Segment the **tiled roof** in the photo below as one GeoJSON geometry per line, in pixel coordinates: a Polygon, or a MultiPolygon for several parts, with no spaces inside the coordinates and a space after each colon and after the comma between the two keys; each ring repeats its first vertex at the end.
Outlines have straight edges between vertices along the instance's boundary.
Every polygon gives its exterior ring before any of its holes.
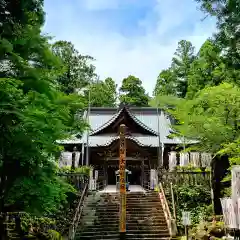
{"type": "MultiPolygon", "coordinates": [[[[116,113],[107,121],[98,128],[94,129],[92,129],[91,118],[91,114],[90,117],[90,125],[92,130],[90,134],[91,135],[93,135],[99,132],[103,129],[110,125],[112,123],[116,120],[123,110],[123,108],[116,113]]],[[[131,111],[130,109],[126,108],[125,108],[131,118],[139,125],[143,128],[145,129],[151,133],[157,136],[158,134],[158,132],[152,129],[143,122],[136,117],[131,111]]],[[[93,125],[95,125],[94,122],[93,125]]]]}
{"type": "MultiPolygon", "coordinates": [[[[130,107],[129,112],[136,121],[141,125],[156,134],[160,133],[160,139],[161,143],[168,144],[180,144],[184,142],[179,138],[170,139],[169,136],[171,132],[171,120],[169,116],[159,109],[159,130],[158,127],[158,117],[156,108],[145,107],[145,108],[130,107]]],[[[93,147],[102,146],[106,146],[110,144],[117,138],[116,135],[112,136],[108,135],[91,136],[91,134],[96,132],[108,125],[116,119],[120,110],[116,108],[91,108],[89,119],[89,123],[91,128],[91,132],[89,138],[89,146],[93,147]]],[[[158,136],[139,135],[135,134],[134,139],[139,145],[146,146],[158,147],[159,143],[158,136]]],[[[81,142],[86,143],[87,139],[87,133],[84,133],[82,139],[76,139],[61,141],[62,144],[66,143],[72,144],[76,143],[77,144],[81,142]]]]}

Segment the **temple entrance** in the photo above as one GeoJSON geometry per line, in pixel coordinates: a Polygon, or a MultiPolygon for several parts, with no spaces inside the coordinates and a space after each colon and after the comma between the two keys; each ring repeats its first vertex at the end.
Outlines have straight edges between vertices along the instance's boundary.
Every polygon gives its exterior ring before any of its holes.
{"type": "Polygon", "coordinates": [[[127,169],[131,171],[132,174],[129,177],[129,181],[130,185],[141,185],[141,179],[142,175],[141,177],[142,173],[141,168],[140,166],[128,166],[127,169]]]}
{"type": "MultiPolygon", "coordinates": [[[[126,170],[128,170],[132,173],[128,175],[128,180],[129,184],[133,186],[140,185],[144,185],[144,180],[148,179],[148,176],[145,176],[145,171],[149,168],[148,164],[149,154],[147,150],[138,145],[138,142],[135,142],[134,139],[127,138],[126,141],[127,150],[126,157],[126,170]]],[[[96,148],[94,153],[93,151],[91,155],[94,160],[93,164],[94,163],[99,166],[98,169],[102,168],[102,177],[107,185],[117,185],[116,177],[116,173],[119,169],[119,148],[120,146],[119,139],[116,139],[110,144],[106,147],[96,148]]]]}
{"type": "MultiPolygon", "coordinates": [[[[129,180],[130,185],[141,185],[141,181],[143,176],[142,175],[142,171],[141,167],[140,162],[135,162],[133,165],[132,162],[127,162],[126,167],[127,170],[131,171],[131,173],[128,177],[128,182],[129,180]]],[[[119,168],[118,164],[114,164],[114,166],[111,162],[111,165],[108,166],[107,171],[107,181],[108,185],[115,185],[116,183],[116,176],[115,172],[120,169],[119,168]]]]}
{"type": "Polygon", "coordinates": [[[116,176],[115,171],[119,170],[118,169],[118,165],[114,166],[108,167],[107,171],[108,181],[108,185],[116,185],[116,176]]]}

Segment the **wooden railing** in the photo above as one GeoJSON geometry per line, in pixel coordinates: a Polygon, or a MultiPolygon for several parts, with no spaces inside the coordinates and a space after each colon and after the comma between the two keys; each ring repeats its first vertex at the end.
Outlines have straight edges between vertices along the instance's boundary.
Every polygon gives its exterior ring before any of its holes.
{"type": "Polygon", "coordinates": [[[159,183],[159,189],[160,199],[162,204],[163,210],[167,223],[170,235],[171,236],[175,236],[177,232],[176,221],[176,219],[172,218],[172,217],[168,204],[164,191],[162,183],[159,183]]]}
{"type": "Polygon", "coordinates": [[[73,221],[71,225],[69,230],[69,234],[68,239],[70,240],[74,240],[77,228],[83,211],[83,207],[84,199],[87,194],[88,190],[88,183],[86,183],[81,195],[78,205],[76,209],[76,210],[73,221]]]}

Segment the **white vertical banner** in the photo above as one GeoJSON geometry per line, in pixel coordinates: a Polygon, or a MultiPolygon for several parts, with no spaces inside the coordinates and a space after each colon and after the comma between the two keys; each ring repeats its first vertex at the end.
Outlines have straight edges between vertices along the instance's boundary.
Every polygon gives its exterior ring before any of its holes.
{"type": "Polygon", "coordinates": [[[200,153],[198,152],[190,152],[190,161],[194,167],[200,167],[200,153]]]}
{"type": "Polygon", "coordinates": [[[211,153],[205,153],[205,152],[201,154],[201,159],[202,167],[210,167],[211,166],[211,162],[212,158],[211,153]]]}
{"type": "Polygon", "coordinates": [[[237,215],[236,215],[238,210],[237,201],[232,199],[228,199],[227,201],[227,205],[229,213],[229,228],[233,229],[237,229],[238,227],[237,219],[237,215]]]}
{"type": "Polygon", "coordinates": [[[240,196],[240,166],[238,165],[233,167],[231,172],[232,174],[232,180],[231,184],[232,188],[232,198],[234,199],[238,199],[240,196]]]}
{"type": "Polygon", "coordinates": [[[222,201],[221,202],[222,208],[224,220],[226,227],[230,228],[231,229],[238,229],[238,223],[237,219],[238,209],[238,201],[234,200],[230,198],[224,198],[220,200],[222,201]]]}
{"type": "Polygon", "coordinates": [[[180,153],[180,166],[187,166],[189,163],[189,154],[185,152],[184,153],[180,153]]]}
{"type": "Polygon", "coordinates": [[[89,186],[89,190],[92,191],[96,190],[96,180],[94,179],[90,179],[89,186]]]}
{"type": "Polygon", "coordinates": [[[90,182],[93,178],[93,170],[94,169],[90,168],[89,176],[90,182]]]}
{"type": "Polygon", "coordinates": [[[77,168],[80,164],[80,153],[78,150],[75,155],[75,166],[77,166],[77,168]]]}
{"type": "Polygon", "coordinates": [[[98,179],[98,170],[95,170],[95,174],[94,174],[96,182],[98,179]]]}
{"type": "Polygon", "coordinates": [[[228,216],[229,218],[227,210],[227,198],[224,198],[220,199],[221,203],[223,216],[225,225],[228,227],[229,223],[228,216]]]}
{"type": "Polygon", "coordinates": [[[155,179],[156,173],[155,169],[151,169],[150,172],[150,188],[153,190],[155,187],[155,179]]]}
{"type": "Polygon", "coordinates": [[[96,190],[96,180],[94,179],[90,180],[92,181],[92,190],[96,190]]]}
{"type": "Polygon", "coordinates": [[[175,151],[171,151],[169,154],[169,171],[173,171],[177,164],[177,159],[176,152],[175,151]]]}
{"type": "Polygon", "coordinates": [[[238,225],[238,229],[240,229],[240,198],[238,198],[237,201],[238,208],[237,211],[237,219],[238,225]]]}

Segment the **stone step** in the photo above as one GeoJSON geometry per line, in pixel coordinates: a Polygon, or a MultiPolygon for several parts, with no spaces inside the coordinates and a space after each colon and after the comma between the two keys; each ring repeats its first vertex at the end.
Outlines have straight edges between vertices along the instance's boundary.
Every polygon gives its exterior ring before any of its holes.
{"type": "MultiPolygon", "coordinates": [[[[140,236],[145,235],[160,236],[164,236],[164,237],[169,235],[167,230],[163,230],[161,231],[157,230],[153,231],[149,230],[139,230],[135,229],[137,230],[127,230],[127,234],[129,235],[140,236]]],[[[76,236],[77,235],[78,236],[101,235],[113,235],[119,232],[117,231],[103,231],[105,230],[99,231],[92,231],[88,230],[81,233],[82,232],[77,232],[76,236]]]]}
{"type": "Polygon", "coordinates": [[[129,240],[127,239],[132,240],[138,240],[142,239],[149,240],[171,240],[171,238],[169,237],[159,237],[161,238],[157,237],[159,238],[152,237],[148,237],[144,236],[145,237],[141,237],[129,236],[131,237],[127,236],[126,235],[126,240],[129,240]]]}
{"type": "MultiPolygon", "coordinates": [[[[95,233],[85,233],[84,235],[82,234],[76,234],[76,239],[113,239],[119,239],[119,233],[114,232],[112,233],[105,234],[95,233]]],[[[127,239],[147,239],[151,238],[156,240],[159,239],[170,238],[170,236],[165,234],[153,233],[155,234],[149,233],[142,233],[137,234],[133,233],[127,233],[126,236],[127,239]]]]}
{"type": "MultiPolygon", "coordinates": [[[[110,221],[108,222],[119,220],[119,216],[117,215],[99,215],[95,215],[93,216],[85,216],[83,217],[84,221],[91,220],[91,219],[95,219],[102,222],[105,221],[110,221]]],[[[161,216],[150,215],[150,217],[148,213],[148,215],[134,215],[128,216],[127,214],[127,221],[135,220],[136,219],[141,220],[152,219],[157,220],[161,220],[165,221],[165,216],[161,215],[161,216]]]]}
{"type": "MultiPolygon", "coordinates": [[[[152,203],[152,204],[148,202],[144,203],[142,202],[136,203],[128,202],[126,203],[126,207],[137,208],[141,207],[148,208],[154,207],[155,209],[155,207],[162,208],[162,206],[159,200],[158,202],[156,202],[152,203]]],[[[113,208],[118,209],[120,207],[120,203],[116,203],[118,204],[107,204],[101,205],[95,204],[91,204],[85,205],[85,208],[95,208],[93,209],[102,208],[113,208]]]]}
{"type": "MultiPolygon", "coordinates": [[[[148,212],[140,212],[142,213],[134,212],[128,212],[127,215],[127,219],[133,217],[137,217],[142,216],[142,218],[149,218],[154,216],[156,218],[161,218],[165,219],[165,217],[163,213],[162,214],[158,214],[154,213],[155,214],[151,214],[148,212]]],[[[119,218],[119,214],[118,212],[114,214],[113,214],[106,212],[101,213],[97,212],[97,213],[91,216],[90,214],[89,217],[98,217],[99,219],[112,218],[119,218]]],[[[85,215],[84,217],[88,218],[88,215],[85,215]]]]}
{"type": "MultiPolygon", "coordinates": [[[[165,217],[159,197],[158,193],[152,191],[145,193],[127,193],[126,200],[126,204],[127,220],[126,224],[127,232],[126,239],[136,240],[140,239],[153,240],[160,239],[165,240],[169,239],[169,233],[165,217]]],[[[79,224],[77,235],[76,239],[94,239],[119,240],[119,207],[120,209],[119,193],[107,194],[104,193],[97,196],[96,200],[88,198],[85,204],[84,215],[82,219],[82,224],[79,224]],[[88,214],[91,209],[95,209],[94,215],[88,214]],[[89,222],[89,224],[85,223],[89,222]]]]}
{"type": "MultiPolygon", "coordinates": [[[[149,219],[143,219],[145,220],[137,219],[130,219],[132,220],[127,220],[126,224],[129,225],[134,226],[138,225],[137,226],[156,226],[160,227],[168,225],[167,224],[165,220],[166,219],[155,219],[150,221],[149,219]]],[[[107,225],[113,227],[118,227],[119,225],[119,219],[103,220],[97,221],[96,219],[95,221],[91,219],[84,219],[84,223],[79,225],[81,226],[81,225],[85,226],[89,224],[90,226],[90,223],[92,227],[93,223],[95,226],[103,227],[107,225]]]]}
{"type": "MultiPolygon", "coordinates": [[[[142,237],[126,236],[126,240],[143,240],[141,239],[148,240],[171,240],[171,238],[169,237],[163,237],[159,238],[147,237],[146,236],[142,237]]],[[[102,240],[106,239],[111,240],[120,240],[120,237],[118,236],[111,237],[113,236],[110,237],[112,238],[109,238],[101,237],[97,239],[102,239],[102,240]]],[[[85,239],[91,240],[94,238],[90,238],[87,236],[85,237],[76,237],[76,240],[80,240],[85,239]]],[[[95,237],[94,240],[96,239],[95,237]]]]}
{"type": "MultiPolygon", "coordinates": [[[[126,200],[129,201],[140,201],[138,200],[145,201],[159,201],[160,196],[148,197],[141,196],[137,198],[136,197],[134,198],[130,198],[126,197],[126,200]]],[[[112,197],[114,198],[101,198],[102,203],[103,202],[108,202],[110,201],[115,202],[119,202],[120,200],[120,198],[116,197],[112,197]]],[[[85,200],[87,201],[84,202],[90,202],[94,200],[95,200],[95,199],[89,199],[91,198],[85,200]]],[[[101,201],[99,200],[98,200],[96,199],[96,202],[101,201]]]]}
{"type": "MultiPolygon", "coordinates": [[[[126,226],[127,229],[132,230],[144,227],[149,228],[150,226],[153,230],[158,229],[167,229],[167,225],[166,223],[162,223],[154,225],[140,224],[133,223],[131,224],[127,223],[126,226]]],[[[82,225],[79,229],[81,228],[81,231],[87,229],[89,229],[94,230],[94,229],[98,231],[98,230],[102,230],[104,227],[104,230],[118,230],[119,228],[119,224],[111,225],[104,225],[99,224],[95,225],[89,225],[91,226],[86,225],[82,225]]]]}
{"type": "MultiPolygon", "coordinates": [[[[155,209],[163,211],[161,210],[163,210],[161,205],[158,204],[157,206],[152,205],[150,206],[144,206],[140,205],[132,206],[127,205],[126,208],[126,209],[133,210],[133,211],[136,210],[136,211],[141,210],[150,210],[155,209]]],[[[106,211],[106,210],[111,212],[114,211],[118,211],[120,208],[120,206],[97,206],[94,208],[86,207],[82,210],[84,211],[85,209],[88,210],[95,209],[99,211],[104,210],[102,211],[106,211]]]]}
{"type": "MultiPolygon", "coordinates": [[[[141,198],[145,199],[149,198],[150,199],[158,198],[159,197],[159,193],[155,193],[157,194],[144,194],[134,195],[126,194],[126,198],[129,199],[137,199],[141,198]]],[[[86,199],[120,199],[120,194],[110,195],[102,194],[104,195],[99,195],[87,197],[86,199]]]]}
{"type": "MultiPolygon", "coordinates": [[[[126,203],[126,207],[137,208],[155,208],[162,208],[160,201],[152,203],[148,202],[145,202],[147,203],[141,202],[136,203],[128,202],[126,203]]],[[[110,209],[119,209],[120,205],[120,203],[116,203],[118,204],[92,204],[84,205],[84,208],[90,209],[88,208],[97,209],[105,208],[110,209]]]]}
{"type": "MultiPolygon", "coordinates": [[[[143,208],[145,207],[139,208],[132,208],[128,207],[127,209],[126,207],[127,214],[130,213],[134,213],[145,214],[143,213],[154,214],[152,213],[159,215],[159,214],[162,215],[164,214],[163,210],[159,208],[143,208]]],[[[118,214],[120,209],[110,209],[104,208],[98,209],[98,208],[95,210],[91,209],[87,209],[83,212],[83,216],[88,215],[90,215],[88,214],[94,211],[97,212],[101,214],[106,214],[111,215],[118,214]]]]}

